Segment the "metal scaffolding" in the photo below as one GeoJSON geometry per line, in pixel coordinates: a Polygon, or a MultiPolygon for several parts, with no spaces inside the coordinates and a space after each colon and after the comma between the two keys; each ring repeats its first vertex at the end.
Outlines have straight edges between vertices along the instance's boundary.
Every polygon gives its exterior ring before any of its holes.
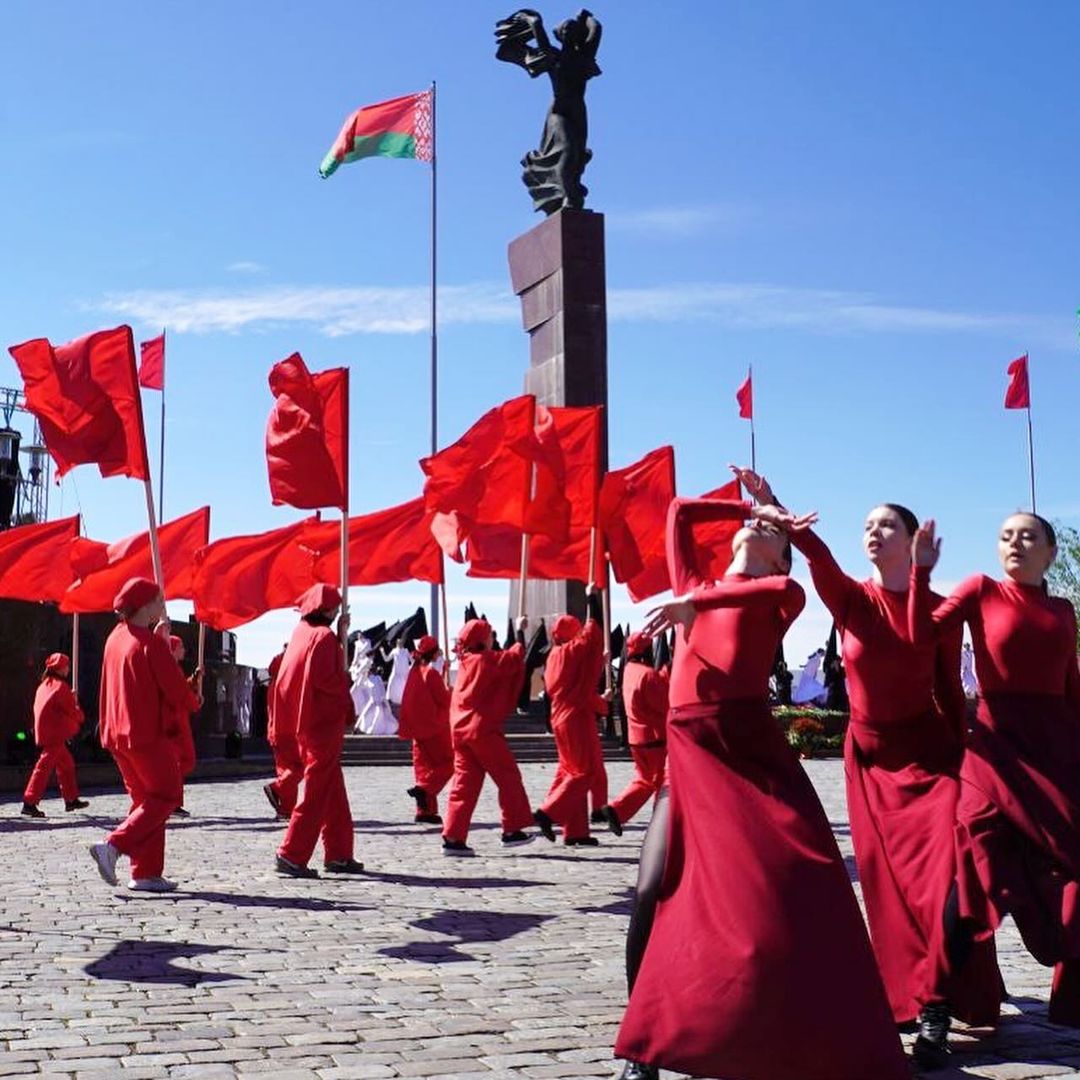
{"type": "Polygon", "coordinates": [[[51,460],[47,452],[38,420],[27,408],[24,393],[19,389],[0,387],[0,412],[3,416],[4,427],[0,432],[0,483],[15,484],[14,499],[11,517],[11,525],[46,522],[48,511],[48,494],[51,476],[51,460]]]}

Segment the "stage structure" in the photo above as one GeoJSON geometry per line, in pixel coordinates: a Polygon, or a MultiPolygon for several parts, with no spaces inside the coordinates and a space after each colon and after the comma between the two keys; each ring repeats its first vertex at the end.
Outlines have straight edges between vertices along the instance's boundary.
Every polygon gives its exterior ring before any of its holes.
{"type": "Polygon", "coordinates": [[[51,473],[51,460],[46,449],[38,421],[27,408],[23,391],[11,388],[0,388],[0,411],[3,417],[3,425],[0,429],[0,530],[20,524],[41,523],[46,522],[48,510],[48,492],[51,473]]]}

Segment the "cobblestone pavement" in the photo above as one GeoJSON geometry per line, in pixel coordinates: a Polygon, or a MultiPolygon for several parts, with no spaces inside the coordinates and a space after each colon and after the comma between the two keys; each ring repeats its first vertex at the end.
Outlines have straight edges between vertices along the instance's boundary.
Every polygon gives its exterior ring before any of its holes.
{"type": "MultiPolygon", "coordinates": [[[[493,791],[485,788],[471,840],[479,857],[469,860],[443,858],[437,830],[410,825],[409,771],[399,768],[349,769],[347,779],[358,827],[358,852],[370,871],[363,878],[296,881],[274,875],[271,860],[281,828],[269,819],[260,780],[208,783],[188,790],[189,820],[169,827],[167,872],[181,882],[181,891],[165,897],[105,887],[86,852],[125,805],[119,793],[93,793],[90,810],[68,816],[55,796],[42,803],[50,818],[42,824],[17,817],[18,803],[0,805],[0,1077],[29,1074],[106,1078],[180,1077],[467,1078],[609,1077],[618,1071],[610,1050],[624,1004],[622,949],[642,825],[636,823],[618,840],[605,833],[600,848],[584,852],[538,841],[525,848],[501,850],[493,791]]],[[[1001,960],[1012,998],[1000,1031],[958,1033],[956,1067],[934,1075],[1030,1080],[1041,1077],[1080,1077],[1080,1033],[1052,1027],[1045,1020],[1049,973],[1029,960],[1010,926],[1000,934],[1001,960]]],[[[839,761],[807,763],[846,855],[850,853],[839,761]]],[[[528,765],[525,780],[534,797],[546,790],[552,766],[528,765]]],[[[613,788],[625,781],[630,767],[620,763],[610,769],[613,788]]]]}

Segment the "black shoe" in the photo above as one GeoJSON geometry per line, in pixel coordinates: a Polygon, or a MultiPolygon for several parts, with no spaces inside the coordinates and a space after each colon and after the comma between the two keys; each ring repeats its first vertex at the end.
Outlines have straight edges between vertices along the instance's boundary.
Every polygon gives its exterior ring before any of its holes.
{"type": "Polygon", "coordinates": [[[619,1080],[660,1080],[659,1069],[653,1066],[635,1062],[627,1061],[619,1080]]]}
{"type": "Polygon", "coordinates": [[[919,1017],[918,1034],[913,1047],[913,1059],[920,1069],[930,1071],[945,1068],[949,1063],[948,1035],[951,1024],[948,1006],[942,1003],[925,1005],[919,1017]]]}
{"type": "Polygon", "coordinates": [[[294,863],[278,854],[276,857],[276,869],[279,874],[297,878],[311,879],[320,877],[318,872],[311,868],[294,863]]]}
{"type": "Polygon", "coordinates": [[[542,810],[536,810],[533,816],[536,824],[542,834],[548,841],[553,842],[557,839],[554,829],[554,823],[550,816],[542,810]]]}
{"type": "Polygon", "coordinates": [[[274,811],[278,817],[282,816],[281,809],[280,799],[272,784],[267,783],[262,789],[274,811]]]}
{"type": "Polygon", "coordinates": [[[31,804],[24,801],[23,805],[20,812],[23,816],[34,818],[45,818],[46,816],[35,804],[31,804]]]}
{"type": "Polygon", "coordinates": [[[442,844],[443,856],[470,857],[475,854],[474,850],[462,841],[457,841],[444,838],[442,844]]]}
{"type": "Polygon", "coordinates": [[[338,874],[361,874],[364,870],[364,864],[352,858],[347,859],[333,860],[325,863],[324,866],[325,871],[338,874]]]}
{"type": "Polygon", "coordinates": [[[518,830],[510,833],[502,833],[502,844],[508,847],[523,846],[533,842],[535,836],[522,830],[518,830]]]}
{"type": "Polygon", "coordinates": [[[435,825],[443,825],[443,819],[440,814],[418,814],[414,819],[416,823],[435,825]]]}
{"type": "Polygon", "coordinates": [[[612,833],[619,838],[623,833],[623,828],[616,812],[609,804],[601,809],[602,818],[612,833]]]}
{"type": "Polygon", "coordinates": [[[565,840],[565,846],[572,846],[595,847],[599,846],[599,840],[593,836],[583,836],[585,837],[569,838],[565,840]]]}
{"type": "Polygon", "coordinates": [[[603,807],[594,809],[591,813],[590,818],[590,824],[605,824],[606,820],[603,807]]]}
{"type": "Polygon", "coordinates": [[[427,813],[427,796],[425,790],[417,785],[408,789],[406,794],[415,800],[418,813],[427,813]]]}
{"type": "Polygon", "coordinates": [[[73,800],[65,801],[65,810],[69,812],[76,810],[87,808],[89,806],[89,802],[80,798],[77,798],[73,800]]]}
{"type": "Polygon", "coordinates": [[[191,816],[190,812],[182,806],[175,809],[170,816],[176,818],[185,819],[191,816]]]}

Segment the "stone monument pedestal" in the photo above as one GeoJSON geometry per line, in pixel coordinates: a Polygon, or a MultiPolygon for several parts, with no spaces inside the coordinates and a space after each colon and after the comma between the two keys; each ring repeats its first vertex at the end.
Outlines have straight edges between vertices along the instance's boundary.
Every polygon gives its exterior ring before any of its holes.
{"type": "MultiPolygon", "coordinates": [[[[562,209],[510,243],[509,262],[513,290],[521,299],[523,326],[530,336],[530,364],[525,379],[525,392],[534,394],[539,406],[604,406],[601,446],[601,469],[608,469],[606,287],[603,214],[582,210],[562,209]]],[[[585,582],[531,581],[527,584],[526,609],[534,626],[543,618],[550,629],[552,617],[566,611],[585,619],[585,582]]],[[[511,584],[510,615],[518,611],[518,582],[511,584]]]]}

